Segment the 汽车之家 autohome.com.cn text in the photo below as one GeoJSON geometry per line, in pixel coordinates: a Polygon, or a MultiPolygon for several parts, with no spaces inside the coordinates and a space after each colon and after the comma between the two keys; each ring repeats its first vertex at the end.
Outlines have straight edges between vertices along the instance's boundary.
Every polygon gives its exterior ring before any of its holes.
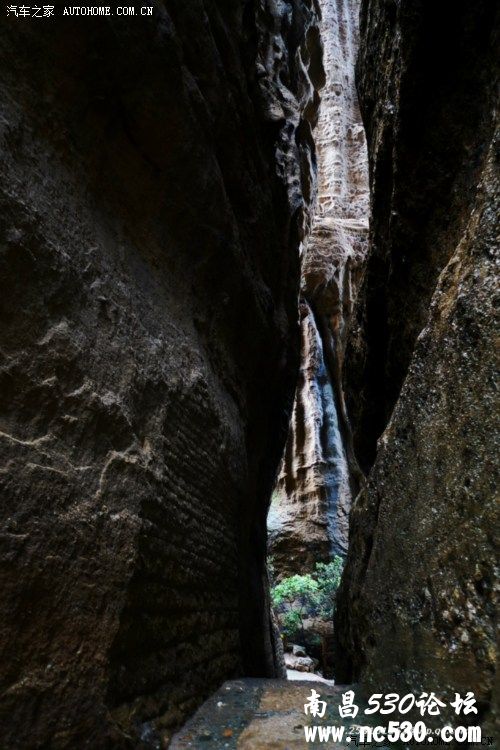
{"type": "Polygon", "coordinates": [[[153,16],[153,5],[139,5],[109,6],[105,5],[87,6],[75,6],[71,5],[59,7],[52,5],[6,5],[7,16],[21,18],[50,18],[56,15],[69,16],[111,16],[115,15],[122,16],[153,16]]]}

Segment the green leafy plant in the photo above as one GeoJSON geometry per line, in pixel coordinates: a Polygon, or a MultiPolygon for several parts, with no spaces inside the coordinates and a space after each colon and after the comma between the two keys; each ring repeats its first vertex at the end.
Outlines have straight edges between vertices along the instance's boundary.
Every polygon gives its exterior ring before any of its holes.
{"type": "Polygon", "coordinates": [[[283,632],[286,638],[304,641],[305,637],[304,620],[312,618],[327,621],[333,618],[336,594],[339,586],[343,567],[343,559],[336,555],[330,563],[317,563],[313,574],[295,575],[284,579],[272,587],[271,592],[272,602],[283,632]]]}
{"type": "Polygon", "coordinates": [[[319,602],[318,595],[318,583],[309,575],[295,575],[284,579],[272,588],[272,600],[284,633],[287,637],[291,638],[299,631],[304,634],[304,619],[317,612],[319,602]]]}
{"type": "Polygon", "coordinates": [[[315,567],[315,574],[319,590],[319,614],[321,619],[328,620],[332,619],[334,614],[336,597],[342,575],[344,564],[344,559],[336,555],[330,563],[317,563],[315,567]]]}

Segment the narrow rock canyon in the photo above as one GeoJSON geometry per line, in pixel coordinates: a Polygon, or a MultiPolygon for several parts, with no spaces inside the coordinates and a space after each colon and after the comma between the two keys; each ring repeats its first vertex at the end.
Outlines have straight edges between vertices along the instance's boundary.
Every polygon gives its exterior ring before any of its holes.
{"type": "Polygon", "coordinates": [[[359,108],[355,82],[355,67],[358,44],[359,3],[355,0],[322,0],[321,30],[324,52],[325,85],[321,92],[321,103],[315,137],[317,149],[318,193],[313,213],[311,230],[305,241],[302,265],[300,310],[302,347],[301,366],[289,434],[269,516],[270,554],[278,577],[311,570],[317,561],[327,561],[334,554],[346,555],[348,543],[348,521],[352,497],[359,485],[360,472],[354,455],[342,384],[343,363],[352,314],[366,256],[368,224],[368,166],[365,136],[359,108]]]}
{"type": "MultiPolygon", "coordinates": [[[[267,554],[280,580],[340,555],[346,562],[335,614],[335,680],[371,692],[475,693],[479,714],[472,718],[497,737],[495,595],[498,588],[495,307],[498,283],[497,12],[490,0],[153,0],[136,4],[133,17],[66,17],[58,3],[46,19],[22,17],[10,5],[0,20],[0,233],[2,293],[0,301],[0,748],[7,750],[161,750],[167,747],[252,750],[305,748],[301,704],[310,687],[286,682],[281,642],[270,603],[267,554]]],[[[337,717],[341,688],[310,682],[332,699],[337,717]]]]}

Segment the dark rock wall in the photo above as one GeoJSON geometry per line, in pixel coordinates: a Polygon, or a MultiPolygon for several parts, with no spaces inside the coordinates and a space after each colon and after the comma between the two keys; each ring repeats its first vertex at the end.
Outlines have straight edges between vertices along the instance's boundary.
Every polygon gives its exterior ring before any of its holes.
{"type": "Polygon", "coordinates": [[[308,222],[308,205],[315,191],[312,135],[322,71],[314,3],[298,0],[286,4],[173,0],[155,4],[154,18],[64,19],[58,4],[53,20],[1,19],[1,179],[0,426],[2,503],[0,637],[1,690],[0,745],[6,748],[154,747],[225,678],[239,674],[271,676],[280,671],[271,633],[265,565],[267,505],[286,434],[298,364],[298,247],[308,222]]]}
{"type": "Polygon", "coordinates": [[[495,82],[494,67],[495,4],[487,0],[471,3],[464,0],[433,3],[428,0],[364,1],[361,12],[361,44],[357,67],[357,80],[369,148],[371,200],[371,250],[357,312],[357,324],[352,330],[346,360],[348,410],[354,431],[356,455],[366,472],[374,462],[377,440],[387,425],[407,371],[417,337],[424,326],[439,274],[453,254],[467,223],[492,131],[492,100],[495,82]]]}
{"type": "Polygon", "coordinates": [[[494,7],[491,3],[384,2],[364,0],[362,16],[362,47],[358,75],[369,145],[372,194],[371,250],[359,313],[360,327],[346,372],[359,454],[369,467],[375,454],[375,440],[385,427],[367,485],[353,504],[349,555],[338,606],[339,680],[364,679],[368,689],[434,690],[452,698],[454,692],[474,691],[480,707],[479,720],[488,714],[492,700],[496,652],[494,624],[498,507],[495,503],[495,301],[498,254],[498,169],[494,127],[493,69],[494,7]],[[357,388],[362,401],[352,409],[357,388]]]}

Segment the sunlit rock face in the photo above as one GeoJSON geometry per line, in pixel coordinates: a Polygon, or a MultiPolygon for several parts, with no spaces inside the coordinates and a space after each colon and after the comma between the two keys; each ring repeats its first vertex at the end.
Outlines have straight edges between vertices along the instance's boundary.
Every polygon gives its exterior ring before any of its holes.
{"type": "Polygon", "coordinates": [[[358,450],[368,465],[376,457],[366,486],[353,505],[348,561],[337,608],[338,680],[363,679],[369,690],[434,691],[453,700],[455,692],[473,691],[478,701],[478,722],[486,718],[495,699],[497,540],[498,528],[495,404],[498,256],[498,178],[495,75],[495,10],[490,3],[389,3],[364,0],[359,81],[367,128],[372,180],[372,239],[359,313],[362,347],[351,352],[349,376],[355,426],[358,450]],[[388,425],[380,421],[396,402],[388,425]],[[376,444],[381,424],[386,428],[376,444]]]}
{"type": "Polygon", "coordinates": [[[170,731],[228,676],[280,674],[280,663],[272,637],[265,566],[267,505],[284,445],[299,363],[299,251],[315,186],[312,136],[323,70],[314,2],[174,1],[154,3],[154,17],[70,19],[57,12],[49,21],[2,17],[0,92],[1,110],[1,355],[0,446],[1,454],[0,747],[5,748],[163,748],[170,731]]]}
{"type": "Polygon", "coordinates": [[[332,383],[325,360],[322,338],[312,310],[304,300],[301,306],[302,358],[295,405],[291,423],[291,436],[287,443],[284,463],[277,490],[274,494],[268,519],[274,570],[278,577],[290,570],[298,571],[312,569],[318,560],[327,560],[333,554],[344,554],[347,550],[348,518],[351,496],[348,467],[342,439],[332,383]]]}
{"type": "Polygon", "coordinates": [[[345,345],[367,248],[368,184],[366,142],[358,104],[354,78],[358,38],[359,3],[355,0],[323,0],[321,33],[324,50],[325,86],[322,90],[318,126],[315,132],[318,164],[318,194],[310,235],[306,242],[302,265],[302,365],[286,451],[274,497],[269,521],[271,553],[277,575],[310,570],[318,560],[326,560],[334,553],[344,554],[347,549],[349,512],[352,493],[357,487],[359,473],[350,440],[350,432],[342,390],[342,373],[345,345]]]}

